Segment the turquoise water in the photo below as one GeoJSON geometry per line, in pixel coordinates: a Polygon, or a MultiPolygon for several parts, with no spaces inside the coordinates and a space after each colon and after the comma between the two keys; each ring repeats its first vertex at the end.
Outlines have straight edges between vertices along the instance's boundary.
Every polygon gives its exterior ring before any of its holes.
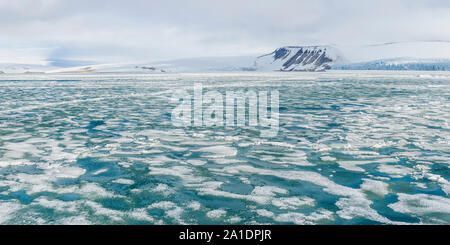
{"type": "Polygon", "coordinates": [[[144,75],[84,75],[0,76],[0,210],[0,223],[5,224],[385,224],[450,223],[450,126],[450,73],[378,72],[333,72],[323,73],[236,73],[144,75]],[[224,94],[230,90],[279,91],[280,101],[279,134],[272,138],[262,138],[259,131],[251,127],[174,127],[171,122],[171,111],[176,105],[170,100],[174,91],[181,88],[191,91],[194,83],[201,83],[205,91],[216,90],[224,94]]]}

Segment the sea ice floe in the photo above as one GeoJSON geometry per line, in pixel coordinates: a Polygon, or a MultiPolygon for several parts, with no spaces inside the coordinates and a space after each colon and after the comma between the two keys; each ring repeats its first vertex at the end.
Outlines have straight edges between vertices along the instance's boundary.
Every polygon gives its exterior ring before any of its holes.
{"type": "Polygon", "coordinates": [[[92,223],[84,216],[82,216],[78,214],[78,215],[62,218],[55,221],[55,224],[62,225],[91,225],[92,223]]]}
{"type": "Polygon", "coordinates": [[[175,191],[174,189],[170,187],[166,184],[158,183],[157,186],[152,189],[150,189],[150,191],[159,193],[163,195],[164,196],[169,196],[175,193],[175,191]]]}
{"type": "Polygon", "coordinates": [[[125,179],[122,178],[114,180],[111,182],[115,183],[127,185],[133,185],[135,182],[134,181],[130,179],[125,179]]]}
{"type": "Polygon", "coordinates": [[[38,156],[44,153],[44,151],[43,150],[39,150],[32,142],[28,142],[24,141],[26,142],[15,143],[11,142],[7,142],[0,148],[5,148],[6,152],[3,157],[5,159],[18,160],[25,159],[25,154],[29,154],[34,156],[38,156]]]}
{"type": "Polygon", "coordinates": [[[324,209],[318,209],[318,210],[314,212],[309,214],[305,214],[301,213],[291,212],[279,214],[279,215],[274,217],[274,221],[275,220],[279,222],[284,222],[293,223],[299,225],[308,225],[317,224],[318,222],[325,221],[329,222],[330,221],[334,220],[334,213],[328,210],[324,209]]]}
{"type": "MultiPolygon", "coordinates": [[[[278,194],[286,194],[289,192],[286,190],[278,187],[272,186],[258,186],[253,189],[251,193],[247,195],[234,193],[221,190],[219,190],[220,186],[224,183],[220,182],[205,182],[200,186],[196,188],[196,189],[200,195],[207,195],[224,197],[228,198],[245,200],[262,204],[270,204],[275,198],[278,194]]],[[[278,205],[283,206],[283,200],[277,202],[278,205]]]]}
{"type": "Polygon", "coordinates": [[[65,212],[76,213],[79,208],[81,202],[84,202],[82,201],[64,201],[56,199],[49,199],[46,197],[40,197],[33,200],[32,205],[36,205],[47,208],[52,209],[59,212],[65,212]]]}
{"type": "Polygon", "coordinates": [[[307,197],[283,197],[281,198],[277,198],[272,200],[272,204],[280,209],[298,209],[299,207],[308,206],[314,206],[315,200],[311,198],[307,197]]]}
{"type": "Polygon", "coordinates": [[[340,208],[340,210],[336,212],[340,217],[344,219],[363,218],[383,223],[388,223],[386,224],[394,223],[371,208],[369,207],[373,202],[363,197],[355,197],[353,198],[341,198],[336,202],[336,206],[340,208]]]}
{"type": "Polygon", "coordinates": [[[168,201],[160,201],[162,202],[157,202],[152,204],[147,207],[149,209],[161,209],[165,211],[165,215],[173,219],[178,223],[181,224],[185,224],[181,217],[184,211],[181,207],[177,206],[175,203],[168,201]]]}
{"type": "Polygon", "coordinates": [[[361,172],[365,172],[365,169],[361,167],[358,166],[360,165],[364,165],[373,163],[373,161],[358,161],[354,160],[352,161],[339,161],[337,162],[341,168],[352,171],[361,172]]]}
{"type": "Polygon", "coordinates": [[[363,179],[364,181],[360,186],[361,190],[375,194],[380,196],[384,196],[388,194],[389,193],[388,186],[389,188],[389,184],[381,181],[369,179],[363,179]]]}
{"type": "Polygon", "coordinates": [[[122,221],[125,214],[124,212],[107,208],[96,202],[88,200],[84,201],[83,204],[87,206],[93,210],[95,215],[98,215],[103,216],[114,221],[122,221]]]}
{"type": "Polygon", "coordinates": [[[201,166],[206,164],[206,161],[195,159],[190,159],[186,161],[188,162],[186,163],[188,163],[195,166],[201,166]]]}
{"type": "Polygon", "coordinates": [[[398,193],[398,202],[387,205],[396,212],[409,214],[418,217],[423,217],[424,214],[436,214],[436,217],[432,217],[441,221],[441,223],[448,223],[450,220],[450,216],[447,214],[450,214],[450,199],[446,197],[424,194],[413,194],[413,195],[402,193],[398,193]]]}
{"type": "Polygon", "coordinates": [[[121,161],[122,162],[118,162],[118,166],[119,165],[125,168],[130,168],[132,165],[133,164],[129,162],[125,162],[121,161]]]}
{"type": "Polygon", "coordinates": [[[212,160],[214,161],[214,162],[218,164],[224,164],[222,165],[228,164],[243,163],[246,161],[244,160],[232,158],[216,158],[212,160]]]}
{"type": "Polygon", "coordinates": [[[151,223],[155,223],[156,222],[154,218],[148,214],[147,209],[145,208],[138,208],[126,213],[126,216],[132,219],[137,220],[143,221],[147,221],[151,223]]]}
{"type": "Polygon", "coordinates": [[[205,178],[201,176],[195,175],[193,170],[192,169],[185,166],[171,166],[173,167],[159,168],[153,167],[149,167],[150,172],[148,173],[151,175],[163,175],[179,177],[186,185],[203,182],[205,178]]]}
{"type": "Polygon", "coordinates": [[[51,170],[49,170],[49,174],[50,174],[57,178],[77,178],[84,174],[87,171],[84,169],[79,167],[63,166],[64,167],[55,168],[51,170]]]}
{"type": "Polygon", "coordinates": [[[259,209],[255,210],[256,213],[261,216],[266,217],[274,217],[274,213],[265,209],[259,209]]]}
{"type": "Polygon", "coordinates": [[[142,161],[150,165],[155,166],[159,166],[164,165],[167,163],[173,162],[177,162],[177,160],[170,158],[164,155],[159,155],[149,158],[142,159],[142,161]]]}
{"type": "Polygon", "coordinates": [[[51,209],[62,214],[69,214],[74,216],[63,219],[55,221],[58,224],[71,224],[67,221],[73,221],[73,224],[89,224],[93,222],[86,220],[86,217],[90,214],[86,209],[92,210],[94,215],[91,219],[95,218],[95,216],[100,216],[105,217],[113,221],[121,221],[126,212],[111,209],[105,207],[99,203],[90,200],[86,200],[64,201],[56,199],[51,199],[47,197],[39,197],[32,202],[31,205],[51,209]]]}
{"type": "Polygon", "coordinates": [[[0,202],[0,224],[5,224],[10,218],[14,217],[14,213],[24,207],[23,206],[19,201],[14,200],[8,201],[3,200],[1,201],[0,202]]]}
{"type": "MultiPolygon", "coordinates": [[[[138,220],[154,224],[173,223],[187,223],[181,219],[185,211],[190,222],[196,223],[195,216],[211,207],[201,201],[204,195],[234,199],[245,207],[238,210],[227,210],[230,216],[211,220],[217,222],[255,224],[261,220],[251,220],[247,212],[256,212],[264,222],[304,224],[331,223],[336,219],[374,220],[383,223],[395,223],[382,216],[388,203],[394,212],[406,213],[397,219],[408,216],[418,217],[423,223],[449,223],[448,197],[450,190],[446,169],[450,167],[448,124],[448,98],[443,94],[449,87],[446,75],[391,74],[380,72],[350,72],[340,73],[329,72],[318,74],[245,74],[185,75],[173,74],[153,77],[146,75],[130,76],[106,75],[87,77],[75,76],[76,81],[53,81],[14,82],[2,81],[1,120],[2,136],[0,140],[0,194],[9,199],[24,195],[33,201],[29,204],[8,200],[0,201],[0,223],[60,224],[121,223],[138,220]],[[191,83],[200,80],[212,88],[229,88],[246,87],[277,88],[284,94],[286,110],[280,111],[280,137],[269,140],[255,137],[251,131],[243,130],[237,134],[232,130],[197,128],[174,128],[164,115],[174,87],[189,88],[191,83]],[[129,187],[96,183],[94,178],[83,178],[87,170],[78,164],[77,159],[88,158],[119,165],[120,172],[111,171],[111,183],[133,184],[134,189],[126,196],[115,194],[114,188],[122,190],[129,187]],[[147,195],[158,200],[154,206],[162,208],[164,214],[150,214],[148,207],[133,208],[135,201],[147,195]],[[305,187],[314,184],[312,197],[318,196],[338,200],[330,210],[329,202],[304,196],[293,190],[305,187]],[[190,199],[164,208],[160,201],[176,201],[176,192],[193,193],[190,199]],[[119,211],[100,204],[110,198],[130,206],[128,211],[119,211]],[[399,191],[408,192],[398,194],[398,200],[391,204],[384,197],[399,191]],[[149,176],[135,175],[144,164],[149,164],[149,176]],[[316,168],[310,168],[318,157],[328,163],[316,168]],[[101,120],[106,123],[89,130],[90,121],[101,120]],[[53,210],[54,220],[48,220],[47,209],[53,210]],[[413,183],[404,178],[399,184],[395,178],[413,177],[413,183]],[[72,201],[60,201],[63,196],[77,199],[72,201]],[[322,92],[313,98],[307,94],[317,91],[322,92]],[[334,99],[324,104],[323,96],[334,99]],[[156,180],[167,179],[152,188],[156,180]],[[423,83],[423,78],[432,79],[431,83],[423,83]],[[36,97],[21,97],[29,92],[36,97]],[[425,191],[430,194],[416,194],[425,191]]],[[[36,78],[27,76],[25,80],[36,78]]],[[[50,78],[35,76],[45,80],[50,78]]]]}
{"type": "Polygon", "coordinates": [[[160,201],[162,202],[157,202],[150,205],[147,207],[150,209],[156,208],[166,210],[171,209],[176,207],[178,206],[174,203],[170,201],[160,201]]]}
{"type": "Polygon", "coordinates": [[[226,220],[226,222],[233,224],[241,222],[243,220],[242,218],[237,216],[233,216],[226,220]]]}
{"type": "Polygon", "coordinates": [[[226,215],[228,213],[225,210],[221,209],[215,209],[217,210],[212,210],[207,212],[206,215],[208,218],[213,219],[219,219],[226,215]]]}
{"type": "Polygon", "coordinates": [[[216,146],[204,147],[194,151],[205,152],[205,154],[203,154],[203,157],[212,158],[216,158],[231,157],[236,155],[237,154],[237,150],[236,148],[224,145],[218,145],[216,146]]]}
{"type": "Polygon", "coordinates": [[[27,160],[8,160],[6,161],[0,161],[0,166],[1,168],[9,166],[19,166],[27,165],[31,165],[35,164],[27,160]]]}
{"type": "Polygon", "coordinates": [[[391,158],[380,158],[382,159],[366,160],[357,160],[341,161],[337,161],[340,167],[351,171],[364,172],[366,171],[361,167],[358,166],[361,165],[365,165],[375,163],[394,163],[398,161],[397,159],[391,158]]]}
{"type": "Polygon", "coordinates": [[[380,164],[377,168],[376,170],[379,172],[387,174],[391,177],[395,178],[399,178],[412,174],[414,170],[411,168],[406,167],[402,165],[396,165],[380,164]]]}
{"type": "Polygon", "coordinates": [[[200,210],[201,206],[200,202],[196,201],[192,201],[186,206],[189,208],[195,211],[196,211],[200,210]]]}
{"type": "Polygon", "coordinates": [[[109,170],[107,168],[104,168],[100,169],[92,173],[92,175],[98,175],[106,172],[109,170]]]}
{"type": "Polygon", "coordinates": [[[335,157],[327,156],[323,156],[319,158],[323,161],[329,161],[333,162],[337,160],[335,157]]]}
{"type": "Polygon", "coordinates": [[[291,165],[304,166],[312,166],[316,165],[312,163],[307,160],[307,156],[305,152],[298,150],[293,150],[295,151],[284,153],[282,154],[284,155],[279,157],[279,158],[283,163],[291,165]]]}
{"type": "Polygon", "coordinates": [[[243,165],[233,166],[225,167],[222,171],[236,174],[241,172],[246,173],[250,173],[262,175],[268,175],[290,180],[303,181],[310,182],[324,188],[323,190],[331,194],[345,197],[338,200],[336,204],[340,209],[337,213],[342,217],[350,219],[354,217],[362,217],[385,223],[392,223],[390,220],[382,216],[370,207],[372,203],[360,189],[355,189],[337,184],[325,177],[315,172],[303,171],[280,171],[255,168],[251,166],[243,165]]]}

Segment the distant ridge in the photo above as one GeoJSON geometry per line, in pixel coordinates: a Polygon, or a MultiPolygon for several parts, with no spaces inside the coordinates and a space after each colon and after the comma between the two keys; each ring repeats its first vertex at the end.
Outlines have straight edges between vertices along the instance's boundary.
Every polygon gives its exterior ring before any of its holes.
{"type": "Polygon", "coordinates": [[[339,52],[336,48],[329,46],[286,46],[277,49],[270,53],[257,57],[255,64],[256,70],[275,71],[323,71],[331,69],[333,64],[343,59],[339,54],[339,52]]]}
{"type": "Polygon", "coordinates": [[[274,49],[272,52],[261,55],[209,57],[199,57],[147,62],[143,61],[137,62],[133,61],[118,63],[92,64],[81,66],[72,66],[78,62],[50,62],[46,64],[26,64],[4,63],[0,64],[0,74],[71,74],[104,73],[152,74],[169,73],[198,72],[240,72],[244,71],[267,72],[277,71],[286,72],[321,72],[330,70],[405,70],[450,71],[450,42],[443,40],[429,41],[388,42],[366,45],[313,45],[285,46],[274,49]],[[59,64],[65,66],[55,66],[59,64]]]}

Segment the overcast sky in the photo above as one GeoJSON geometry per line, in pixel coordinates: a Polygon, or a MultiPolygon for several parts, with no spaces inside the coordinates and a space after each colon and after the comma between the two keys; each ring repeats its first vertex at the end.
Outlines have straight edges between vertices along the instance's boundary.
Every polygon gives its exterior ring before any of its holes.
{"type": "Polygon", "coordinates": [[[398,41],[450,40],[450,1],[446,0],[382,0],[372,1],[350,0],[279,0],[275,1],[253,0],[167,0],[163,1],[117,0],[100,1],[94,0],[0,0],[0,62],[38,63],[48,60],[72,60],[104,63],[126,61],[149,61],[189,57],[249,55],[265,53],[283,45],[314,44],[359,45],[398,41]]]}

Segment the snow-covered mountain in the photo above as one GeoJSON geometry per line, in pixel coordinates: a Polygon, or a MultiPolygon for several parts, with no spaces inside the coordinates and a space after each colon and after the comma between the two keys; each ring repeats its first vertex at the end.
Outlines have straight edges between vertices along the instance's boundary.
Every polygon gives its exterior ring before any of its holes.
{"type": "Polygon", "coordinates": [[[440,41],[430,41],[426,42],[402,42],[360,46],[328,46],[324,45],[298,46],[286,46],[275,49],[273,52],[259,56],[210,57],[170,60],[155,62],[135,62],[108,64],[93,64],[81,66],[63,67],[59,66],[54,61],[47,64],[0,64],[0,74],[26,74],[47,73],[51,74],[72,73],[140,73],[148,74],[155,73],[200,72],[258,71],[281,71],[285,72],[294,71],[325,71],[330,69],[351,70],[450,70],[450,42],[440,41]]]}
{"type": "Polygon", "coordinates": [[[277,49],[271,53],[257,57],[254,66],[255,70],[262,71],[323,71],[331,69],[333,65],[343,61],[343,58],[339,51],[335,48],[330,46],[286,46],[277,49]]]}

